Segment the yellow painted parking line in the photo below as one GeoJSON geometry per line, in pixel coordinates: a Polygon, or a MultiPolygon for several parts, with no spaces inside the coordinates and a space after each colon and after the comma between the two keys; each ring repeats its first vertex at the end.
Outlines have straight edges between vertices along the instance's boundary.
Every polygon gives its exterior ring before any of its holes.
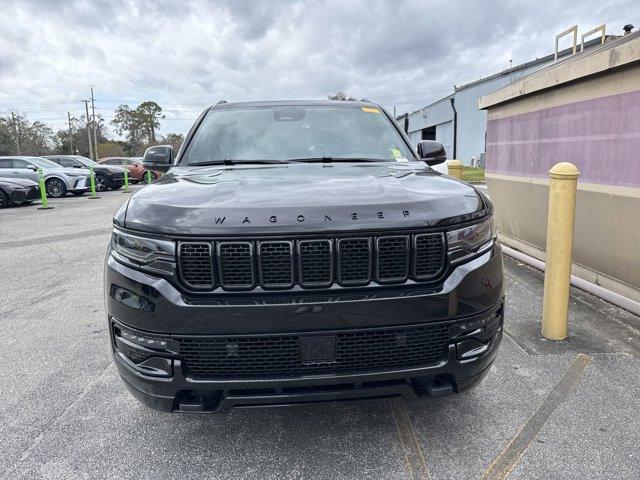
{"type": "Polygon", "coordinates": [[[568,397],[577,385],[583,374],[586,367],[591,361],[591,357],[585,354],[579,354],[573,361],[569,368],[560,381],[547,396],[543,402],[529,418],[505,448],[492,462],[482,476],[483,479],[503,479],[507,478],[520,461],[526,451],[555,411],[568,397]]]}
{"type": "Polygon", "coordinates": [[[395,398],[387,401],[394,419],[403,454],[405,469],[412,480],[420,480],[429,479],[430,476],[421,446],[417,438],[403,399],[401,398],[395,398]]]}

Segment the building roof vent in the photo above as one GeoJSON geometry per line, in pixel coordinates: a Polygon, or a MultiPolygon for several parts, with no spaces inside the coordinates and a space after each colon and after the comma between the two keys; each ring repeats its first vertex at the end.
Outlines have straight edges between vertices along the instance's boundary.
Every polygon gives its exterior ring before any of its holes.
{"type": "Polygon", "coordinates": [[[626,35],[630,34],[633,29],[634,29],[634,25],[632,24],[628,24],[623,27],[624,33],[624,35],[626,35]]]}

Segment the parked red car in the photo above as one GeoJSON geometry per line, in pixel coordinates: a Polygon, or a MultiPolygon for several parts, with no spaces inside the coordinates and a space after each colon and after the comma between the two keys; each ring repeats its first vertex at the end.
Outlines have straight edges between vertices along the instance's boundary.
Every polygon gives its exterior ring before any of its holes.
{"type": "MultiPolygon", "coordinates": [[[[129,181],[133,183],[137,183],[141,181],[146,181],[146,170],[142,164],[142,157],[105,157],[98,160],[99,164],[126,166],[129,172],[129,181]]],[[[161,172],[150,170],[151,178],[151,182],[161,176],[161,172]]]]}

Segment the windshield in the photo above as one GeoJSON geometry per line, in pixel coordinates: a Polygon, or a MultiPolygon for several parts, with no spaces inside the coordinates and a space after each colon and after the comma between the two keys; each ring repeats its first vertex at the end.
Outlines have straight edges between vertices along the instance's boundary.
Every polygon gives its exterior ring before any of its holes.
{"type": "Polygon", "coordinates": [[[81,156],[74,156],[71,158],[73,158],[81,163],[85,166],[89,166],[90,165],[95,167],[101,165],[96,162],[88,158],[81,156]]]}
{"type": "Polygon", "coordinates": [[[58,164],[54,162],[44,158],[33,157],[29,157],[28,160],[31,163],[37,166],[44,168],[57,168],[55,169],[63,168],[58,164]]]}
{"type": "Polygon", "coordinates": [[[372,106],[352,106],[327,105],[323,106],[286,106],[222,108],[210,110],[196,132],[181,162],[187,164],[215,161],[301,160],[318,158],[361,159],[393,162],[413,160],[414,156],[395,127],[381,110],[372,106]]]}

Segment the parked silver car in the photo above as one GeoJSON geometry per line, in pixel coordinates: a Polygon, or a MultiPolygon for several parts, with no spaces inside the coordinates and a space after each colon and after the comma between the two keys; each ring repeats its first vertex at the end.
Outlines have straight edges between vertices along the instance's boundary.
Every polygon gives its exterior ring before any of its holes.
{"type": "Polygon", "coordinates": [[[73,168],[64,168],[57,164],[48,160],[39,157],[19,156],[5,156],[0,158],[0,177],[15,178],[25,178],[38,182],[38,176],[37,169],[41,168],[44,173],[47,196],[55,198],[64,197],[69,191],[75,195],[82,195],[87,191],[89,184],[89,172],[87,169],[73,168]]]}

